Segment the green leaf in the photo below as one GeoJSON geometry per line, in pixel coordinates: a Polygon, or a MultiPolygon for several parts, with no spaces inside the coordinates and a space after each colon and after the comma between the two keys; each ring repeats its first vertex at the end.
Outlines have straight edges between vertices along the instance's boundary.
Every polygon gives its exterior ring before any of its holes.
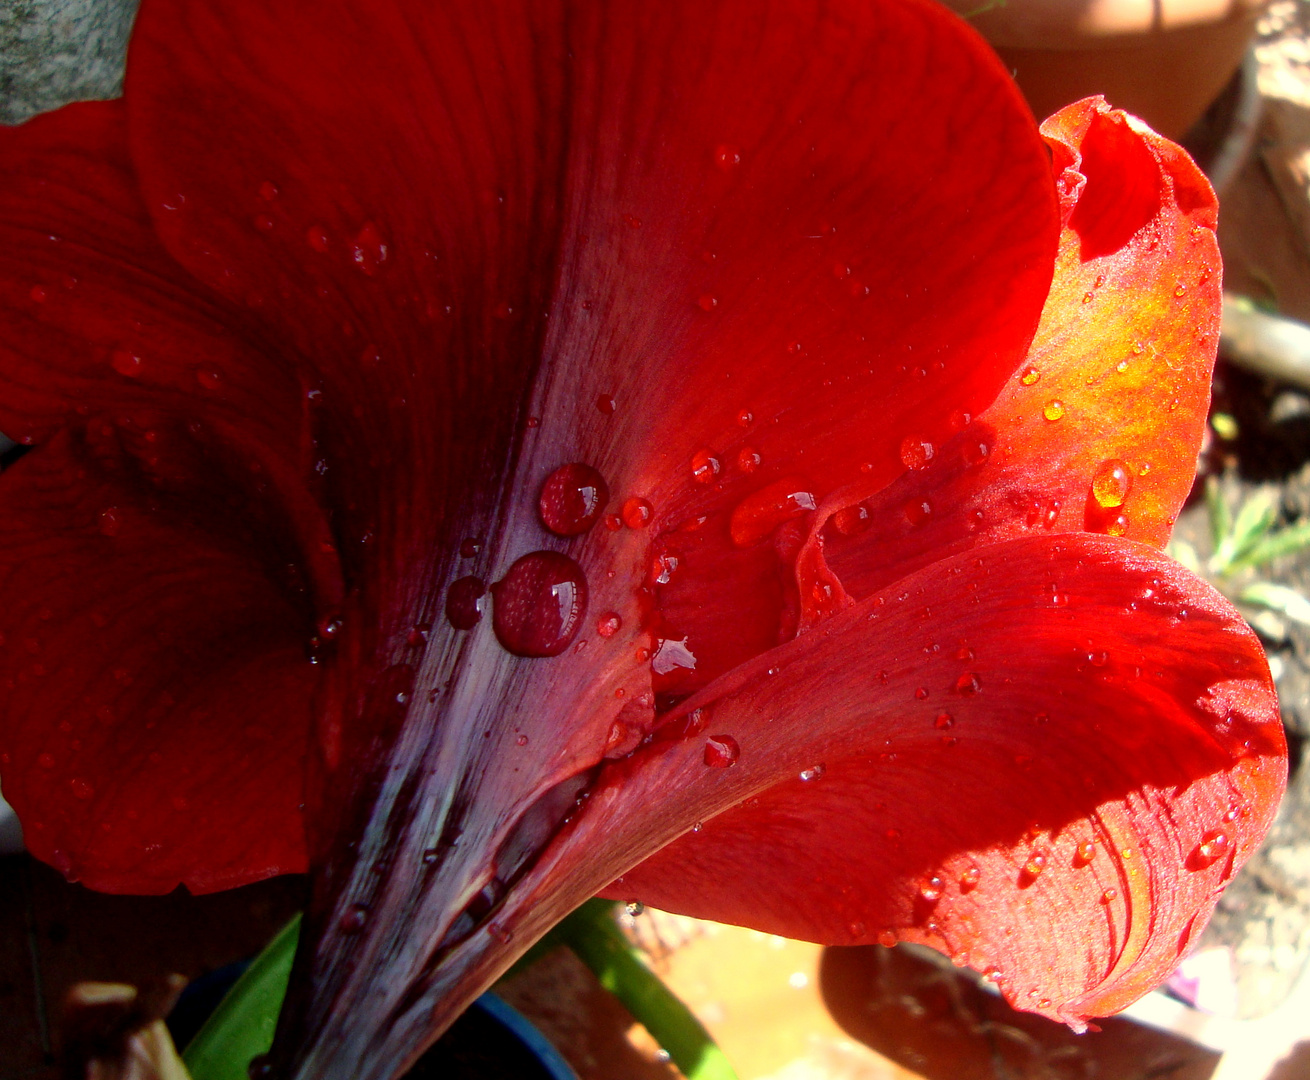
{"type": "Polygon", "coordinates": [[[1305,519],[1262,538],[1243,555],[1232,563],[1234,569],[1262,566],[1282,556],[1294,554],[1310,548],[1310,519],[1305,519]]]}
{"type": "Polygon", "coordinates": [[[1212,475],[1206,477],[1205,488],[1205,497],[1209,514],[1212,545],[1212,550],[1217,552],[1221,545],[1232,529],[1232,517],[1219,480],[1212,475]]]}
{"type": "Polygon", "coordinates": [[[591,899],[557,926],[557,932],[609,992],[613,993],[657,1041],[688,1080],[738,1080],[735,1072],[713,1039],[682,1001],[648,968],[639,951],[628,942],[613,919],[613,902],[591,899]]]}
{"type": "Polygon", "coordinates": [[[1276,488],[1264,487],[1257,490],[1248,497],[1239,510],[1231,530],[1220,543],[1210,561],[1211,570],[1222,575],[1230,574],[1237,563],[1271,528],[1277,516],[1279,496],[1276,488]]]}
{"type": "Polygon", "coordinates": [[[271,1046],[282,1002],[285,996],[300,930],[301,917],[298,913],[259,955],[231,989],[185,1050],[183,1059],[194,1080],[248,1080],[248,1063],[255,1057],[267,1053],[271,1046]]]}
{"type": "Polygon", "coordinates": [[[1243,589],[1239,597],[1240,602],[1262,606],[1275,611],[1296,622],[1310,626],[1310,599],[1298,591],[1281,585],[1262,581],[1254,583],[1243,589]]]}

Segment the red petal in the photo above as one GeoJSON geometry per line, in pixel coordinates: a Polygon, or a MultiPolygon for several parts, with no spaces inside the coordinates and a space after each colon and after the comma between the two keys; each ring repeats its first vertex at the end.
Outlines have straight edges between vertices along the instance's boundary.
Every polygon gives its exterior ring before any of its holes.
{"type": "Polygon", "coordinates": [[[1142,545],[1079,534],[1012,541],[938,563],[715,684],[678,711],[677,741],[656,743],[607,769],[576,826],[555,848],[558,864],[538,871],[542,888],[561,887],[566,876],[615,869],[669,838],[682,837],[615,881],[608,894],[692,914],[829,943],[904,939],[928,943],[981,970],[993,969],[1014,1005],[1076,1023],[1121,1008],[1164,978],[1204,925],[1219,891],[1264,835],[1283,788],[1287,763],[1276,701],[1259,644],[1226,600],[1166,558],[1142,545]],[[707,737],[735,739],[741,754],[730,768],[708,768],[707,737]]]}
{"type": "Polygon", "coordinates": [[[1036,531],[1089,530],[1163,545],[1192,484],[1209,402],[1209,378],[1217,348],[1221,292],[1215,199],[1204,177],[1181,149],[1097,98],[1065,108],[1044,124],[1066,217],[1052,288],[1030,353],[995,402],[923,471],[909,474],[862,504],[864,519],[846,536],[840,518],[829,527],[824,551],[829,566],[849,591],[861,597],[948,551],[1036,531]]]}
{"type": "Polygon", "coordinates": [[[166,509],[144,495],[138,464],[117,445],[122,433],[111,428],[84,443],[63,434],[7,471],[0,486],[0,577],[6,600],[0,612],[0,752],[5,794],[19,812],[30,851],[76,880],[103,891],[163,893],[182,883],[195,892],[207,892],[305,868],[303,771],[316,671],[306,659],[307,616],[292,594],[269,579],[273,568],[250,553],[270,550],[247,535],[262,525],[249,506],[220,504],[207,513],[194,503],[166,509]],[[237,519],[224,530],[216,518],[237,519]]]}

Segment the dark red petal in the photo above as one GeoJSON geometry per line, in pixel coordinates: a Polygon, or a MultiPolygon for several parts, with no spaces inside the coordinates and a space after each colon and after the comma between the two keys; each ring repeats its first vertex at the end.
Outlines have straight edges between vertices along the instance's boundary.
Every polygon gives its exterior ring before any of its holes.
{"type": "Polygon", "coordinates": [[[1076,1023],[1121,1008],[1162,980],[1202,928],[1220,889],[1253,850],[1270,822],[1285,780],[1286,758],[1277,705],[1260,645],[1226,600],[1153,549],[1129,542],[1076,533],[1006,542],[938,563],[716,683],[679,710],[670,734],[606,770],[576,825],[557,842],[554,865],[535,872],[541,889],[567,889],[566,878],[620,868],[668,839],[681,838],[618,879],[607,892],[678,911],[830,943],[900,939],[926,942],[981,970],[992,969],[1014,1005],[1076,1023]],[[707,737],[731,735],[741,752],[730,768],[706,768],[707,737]]]}
{"type": "Polygon", "coordinates": [[[1210,377],[1218,342],[1221,285],[1214,196],[1203,175],[1180,148],[1096,98],[1063,109],[1044,124],[1066,218],[1052,287],[1031,352],[994,403],[958,435],[923,472],[910,473],[863,503],[866,519],[852,536],[843,534],[840,518],[829,526],[824,554],[833,573],[858,597],[949,551],[1036,531],[1086,530],[1121,535],[1162,547],[1192,483],[1209,403],[1210,377]]]}
{"type": "Polygon", "coordinates": [[[313,627],[291,589],[274,582],[271,544],[250,541],[262,523],[242,504],[214,506],[207,518],[195,504],[166,509],[136,473],[142,466],[118,446],[118,431],[77,440],[65,434],[23,459],[0,478],[0,577],[6,601],[0,610],[0,755],[5,795],[22,818],[29,850],[76,880],[103,891],[163,893],[183,883],[194,892],[211,891],[306,868],[303,813],[305,755],[316,676],[304,649],[313,627]]]}

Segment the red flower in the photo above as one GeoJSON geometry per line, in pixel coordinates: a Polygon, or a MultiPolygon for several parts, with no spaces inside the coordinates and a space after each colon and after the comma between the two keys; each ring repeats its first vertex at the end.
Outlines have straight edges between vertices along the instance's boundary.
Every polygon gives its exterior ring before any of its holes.
{"type": "Polygon", "coordinates": [[[0,168],[0,427],[35,447],[0,480],[0,770],[36,855],[106,891],[211,890],[310,865],[316,874],[306,953],[279,1051],[300,1076],[387,1077],[554,920],[619,874],[611,894],[823,941],[924,940],[991,974],[1014,1003],[1072,1022],[1121,1007],[1167,974],[1271,819],[1286,767],[1276,702],[1258,643],[1223,599],[1157,552],[1190,485],[1217,335],[1219,268],[1210,188],[1181,151],[1095,101],[1049,121],[1045,145],[991,53],[945,10],[915,0],[523,5],[147,3],[138,20],[123,102],[76,105],[4,134],[0,168]]]}

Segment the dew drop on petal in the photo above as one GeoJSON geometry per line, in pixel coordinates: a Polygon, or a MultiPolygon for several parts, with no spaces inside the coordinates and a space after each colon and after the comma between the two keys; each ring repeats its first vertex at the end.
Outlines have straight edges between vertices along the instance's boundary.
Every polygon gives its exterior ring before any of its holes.
{"type": "Polygon", "coordinates": [[[717,146],[714,152],[714,160],[717,167],[723,171],[730,172],[741,163],[740,149],[736,145],[724,143],[717,146]]]}
{"type": "Polygon", "coordinates": [[[366,904],[354,903],[342,915],[338,922],[338,928],[344,934],[358,934],[364,929],[367,923],[369,910],[366,904]]]}
{"type": "Polygon", "coordinates": [[[128,377],[135,377],[141,374],[142,360],[140,356],[128,349],[115,349],[111,355],[111,365],[118,374],[128,377]]]}
{"type": "Polygon", "coordinates": [[[900,448],[900,459],[905,468],[912,470],[924,469],[933,458],[935,453],[935,448],[932,443],[924,439],[916,437],[907,437],[902,442],[900,448]]]}
{"type": "Polygon", "coordinates": [[[351,242],[350,253],[352,261],[357,268],[369,277],[376,276],[386,263],[389,257],[389,246],[372,222],[366,222],[351,242]]]}
{"type": "Polygon", "coordinates": [[[622,522],[632,529],[642,528],[649,524],[653,516],[653,508],[650,502],[643,498],[634,496],[624,502],[621,510],[622,522]]]}
{"type": "Polygon", "coordinates": [[[1065,407],[1063,403],[1057,399],[1051,399],[1043,408],[1043,415],[1046,420],[1052,422],[1060,420],[1065,415],[1065,407]]]}
{"type": "Polygon", "coordinates": [[[1092,862],[1096,854],[1096,848],[1094,843],[1090,841],[1084,841],[1077,845],[1075,857],[1076,864],[1080,866],[1084,866],[1092,862]]]}
{"type": "Polygon", "coordinates": [[[311,225],[306,232],[306,240],[311,249],[319,253],[325,253],[329,250],[330,244],[329,236],[325,228],[320,225],[311,225]]]}
{"type": "Polygon", "coordinates": [[[701,450],[694,455],[691,461],[691,472],[693,477],[698,483],[705,484],[712,483],[719,474],[721,465],[718,458],[706,450],[701,450]]]}
{"type": "Polygon", "coordinates": [[[961,872],[959,879],[960,887],[962,891],[968,891],[977,887],[981,878],[981,871],[979,867],[975,865],[971,865],[961,872]]]}
{"type": "Polygon", "coordinates": [[[1112,887],[1111,887],[1104,890],[1101,897],[1102,904],[1109,904],[1118,897],[1118,890],[1112,887]]]}
{"type": "Polygon", "coordinates": [[[561,553],[543,550],[524,555],[513,564],[502,579],[493,585],[493,629],[502,646],[515,655],[527,657],[549,657],[561,654],[576,636],[586,609],[588,590],[584,572],[576,561],[561,553]]]}
{"type": "Polygon", "coordinates": [[[738,454],[737,459],[737,464],[740,471],[748,474],[753,472],[758,468],[761,463],[761,456],[752,448],[748,446],[741,449],[738,454]]]}
{"type": "Polygon", "coordinates": [[[832,517],[833,526],[842,536],[853,536],[864,532],[870,527],[871,520],[868,508],[861,504],[857,504],[839,509],[832,517]]]}
{"type": "Polygon", "coordinates": [[[462,558],[472,558],[478,555],[481,551],[484,541],[482,537],[470,537],[464,539],[460,545],[459,552],[462,558]]]}
{"type": "Polygon", "coordinates": [[[1210,865],[1227,853],[1230,847],[1230,840],[1227,834],[1221,830],[1214,829],[1206,832],[1202,837],[1196,851],[1196,861],[1206,866],[1210,865]]]}
{"type": "Polygon", "coordinates": [[[601,615],[598,620],[596,630],[597,634],[603,638],[613,637],[621,628],[623,619],[615,612],[608,612],[601,615]]]}
{"type": "Polygon", "coordinates": [[[799,779],[804,782],[810,782],[822,778],[826,771],[826,766],[820,763],[803,770],[799,774],[799,779]]]}
{"type": "Polygon", "coordinates": [[[453,628],[459,630],[470,630],[481,620],[482,610],[481,599],[486,592],[486,586],[482,579],[475,576],[466,576],[453,582],[447,592],[445,611],[447,619],[453,628]]]}
{"type": "Polygon", "coordinates": [[[739,760],[740,750],[738,743],[731,735],[710,735],[706,740],[704,748],[703,759],[705,765],[714,768],[727,768],[733,765],[739,760]]]}
{"type": "Polygon", "coordinates": [[[982,684],[979,675],[974,672],[964,672],[957,679],[954,685],[954,689],[957,694],[968,696],[979,692],[982,684]]]}
{"type": "Polygon", "coordinates": [[[1033,879],[1040,876],[1046,868],[1048,861],[1048,854],[1041,850],[1034,850],[1029,856],[1023,868],[1025,874],[1033,879]]]}
{"type": "Polygon", "coordinates": [[[1129,493],[1132,483],[1131,473],[1126,463],[1118,459],[1109,459],[1102,462],[1095,471],[1092,482],[1092,492],[1098,504],[1105,509],[1117,508],[1123,504],[1129,493]]]}
{"type": "Polygon", "coordinates": [[[897,935],[892,931],[888,929],[884,929],[877,934],[878,943],[886,948],[890,948],[896,945],[898,941],[897,935]]]}
{"type": "Polygon", "coordinates": [[[754,418],[752,412],[742,409],[737,416],[737,422],[738,426],[745,428],[750,426],[753,422],[754,418]]]}
{"type": "Polygon", "coordinates": [[[1129,529],[1130,521],[1128,515],[1124,513],[1120,513],[1111,521],[1105,527],[1106,534],[1113,537],[1119,537],[1125,535],[1129,529]]]}
{"type": "Polygon", "coordinates": [[[944,883],[941,877],[936,875],[932,875],[920,881],[919,894],[925,901],[936,902],[944,893],[944,883]]]}
{"type": "Polygon", "coordinates": [[[222,374],[217,368],[209,367],[202,367],[195,370],[196,380],[202,388],[208,391],[216,391],[222,386],[223,380],[222,374]]]}
{"type": "Polygon", "coordinates": [[[939,730],[943,730],[951,728],[955,722],[952,714],[943,711],[937,715],[934,722],[934,726],[939,730]]]}
{"type": "Polygon", "coordinates": [[[1020,376],[1020,382],[1025,386],[1030,386],[1038,382],[1041,376],[1039,370],[1032,366],[1029,366],[1024,369],[1020,376]]]}
{"type": "Polygon", "coordinates": [[[615,399],[612,395],[604,394],[599,394],[596,400],[596,407],[602,414],[607,416],[615,414],[616,409],[615,399]]]}
{"type": "Polygon", "coordinates": [[[701,295],[697,301],[697,306],[703,311],[707,313],[714,311],[720,301],[712,294],[707,293],[701,295]]]}
{"type": "Polygon", "coordinates": [[[76,799],[83,801],[90,800],[95,795],[94,787],[86,780],[82,778],[74,778],[69,781],[69,785],[71,792],[76,799]]]}
{"type": "Polygon", "coordinates": [[[121,516],[117,507],[111,506],[100,511],[97,518],[97,530],[106,537],[117,536],[121,528],[121,516]]]}
{"type": "Polygon", "coordinates": [[[608,488],[601,474],[591,466],[581,463],[570,463],[553,471],[542,486],[539,499],[539,512],[542,523],[550,531],[560,536],[575,536],[586,532],[595,524],[609,498],[608,488]]]}
{"type": "Polygon", "coordinates": [[[57,763],[55,756],[48,752],[43,752],[37,756],[37,764],[46,769],[53,769],[57,763]]]}

